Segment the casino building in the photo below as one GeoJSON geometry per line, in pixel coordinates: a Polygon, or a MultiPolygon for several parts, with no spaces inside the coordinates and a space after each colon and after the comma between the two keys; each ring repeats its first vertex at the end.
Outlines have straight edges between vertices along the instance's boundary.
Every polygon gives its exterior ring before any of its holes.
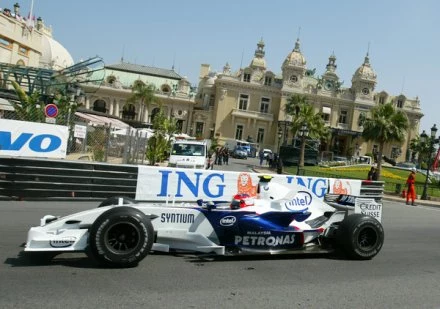
{"type": "Polygon", "coordinates": [[[14,110],[8,100],[17,100],[15,93],[7,81],[13,79],[20,83],[26,91],[38,91],[42,93],[46,81],[50,79],[54,72],[61,70],[74,64],[73,60],[69,52],[57,41],[53,37],[52,32],[52,28],[45,25],[42,18],[35,20],[26,18],[21,15],[20,6],[17,2],[12,9],[5,8],[0,10],[0,118],[5,117],[14,110]]]}
{"type": "Polygon", "coordinates": [[[398,161],[409,160],[409,144],[411,139],[418,135],[420,120],[422,116],[419,98],[410,98],[402,94],[394,95],[384,90],[377,91],[377,76],[372,67],[368,53],[355,71],[349,87],[343,87],[337,72],[336,56],[332,53],[328,59],[328,63],[322,71],[322,75],[318,75],[315,69],[308,68],[306,58],[301,51],[300,40],[296,41],[293,48],[282,62],[280,75],[267,67],[263,39],[257,43],[257,48],[248,66],[233,72],[227,62],[221,72],[213,72],[207,64],[201,64],[199,84],[194,112],[194,123],[212,117],[212,122],[205,123],[221,140],[234,139],[253,140],[262,148],[270,148],[276,151],[278,143],[285,144],[291,142],[293,137],[289,131],[290,120],[283,110],[289,97],[295,94],[305,95],[309,103],[313,105],[316,112],[321,112],[326,125],[331,128],[331,137],[327,140],[321,141],[320,151],[328,151],[339,156],[358,156],[367,153],[375,153],[379,146],[372,142],[366,142],[361,138],[362,128],[359,118],[367,115],[373,106],[390,102],[407,114],[410,124],[410,128],[403,143],[391,143],[385,146],[383,154],[398,161]],[[280,131],[281,140],[277,140],[280,131]]]}
{"type": "MultiPolygon", "coordinates": [[[[83,110],[105,117],[119,119],[135,127],[149,126],[160,105],[152,104],[147,108],[139,103],[127,103],[133,83],[138,80],[155,85],[156,95],[168,116],[176,119],[180,131],[189,135],[207,138],[217,137],[220,143],[226,143],[228,139],[252,140],[261,148],[269,148],[276,151],[279,144],[290,144],[293,138],[289,130],[290,120],[283,110],[289,97],[295,94],[305,95],[317,112],[321,112],[324,120],[331,130],[331,138],[321,141],[320,150],[329,152],[339,156],[357,156],[377,151],[378,145],[372,142],[366,142],[361,138],[362,127],[359,121],[375,105],[390,102],[406,113],[410,122],[410,128],[403,143],[391,143],[385,146],[384,155],[403,162],[409,159],[409,144],[411,139],[418,135],[420,119],[422,115],[419,98],[410,98],[403,94],[392,94],[386,91],[377,89],[377,77],[367,53],[364,59],[359,59],[360,66],[355,69],[349,86],[344,87],[338,75],[335,54],[330,54],[326,67],[321,69],[320,75],[308,66],[299,39],[295,42],[292,51],[286,51],[286,59],[280,59],[281,71],[268,68],[265,58],[265,43],[261,39],[248,66],[233,70],[227,62],[220,72],[213,71],[208,64],[201,64],[198,87],[192,87],[187,78],[170,69],[159,68],[121,62],[105,66],[105,72],[98,82],[82,82],[81,87],[84,91],[83,110]]],[[[38,81],[45,73],[62,70],[74,64],[70,53],[52,37],[52,29],[45,26],[41,18],[31,23],[20,15],[20,8],[17,4],[12,11],[0,12],[0,84],[5,88],[5,79],[12,74],[11,65],[38,81]]],[[[8,93],[0,90],[0,112],[0,116],[8,110],[8,93]]],[[[28,84],[37,89],[39,84],[28,84]]]]}

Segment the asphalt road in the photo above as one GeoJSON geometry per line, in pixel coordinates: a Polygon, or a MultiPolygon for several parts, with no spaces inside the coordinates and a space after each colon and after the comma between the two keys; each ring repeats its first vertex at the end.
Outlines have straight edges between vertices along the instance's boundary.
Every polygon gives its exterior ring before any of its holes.
{"type": "Polygon", "coordinates": [[[134,269],[105,269],[96,267],[82,254],[63,254],[54,259],[51,264],[40,266],[31,264],[19,257],[28,227],[38,225],[39,219],[46,214],[62,215],[97,206],[97,202],[70,202],[0,201],[0,258],[3,262],[0,267],[0,308],[203,308],[440,308],[440,294],[438,290],[440,281],[440,209],[421,206],[413,207],[389,201],[384,203],[383,223],[385,231],[385,244],[378,256],[369,261],[353,261],[321,255],[296,255],[265,257],[215,258],[184,254],[151,254],[134,269]]]}

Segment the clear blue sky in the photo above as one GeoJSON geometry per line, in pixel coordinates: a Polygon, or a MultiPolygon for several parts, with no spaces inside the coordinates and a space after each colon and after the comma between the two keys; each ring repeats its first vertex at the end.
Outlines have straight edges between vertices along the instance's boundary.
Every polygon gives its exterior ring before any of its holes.
{"type": "MultiPolygon", "coordinates": [[[[440,128],[439,103],[437,98],[440,68],[440,17],[440,1],[434,0],[384,0],[356,1],[351,0],[331,1],[308,1],[302,0],[268,1],[226,0],[219,1],[181,0],[157,1],[143,0],[121,1],[108,0],[104,1],[83,0],[67,1],[34,0],[34,14],[42,17],[47,25],[52,25],[55,39],[68,49],[75,61],[99,55],[107,64],[118,63],[123,55],[126,62],[171,69],[174,60],[176,71],[183,76],[187,76],[192,84],[197,84],[200,64],[209,63],[213,71],[220,71],[227,61],[235,72],[239,68],[242,60],[243,66],[249,65],[260,37],[264,40],[268,68],[277,74],[281,72],[281,63],[293,48],[300,27],[301,49],[306,58],[308,69],[316,68],[316,74],[322,75],[333,50],[337,58],[337,72],[346,87],[350,86],[353,73],[361,65],[370,43],[370,61],[378,77],[377,91],[385,90],[392,95],[404,94],[411,98],[419,95],[423,113],[421,128],[427,130],[436,122],[440,128]]],[[[20,1],[22,15],[27,15],[30,9],[30,0],[20,1]]],[[[0,7],[12,7],[16,1],[0,0],[0,7]]]]}

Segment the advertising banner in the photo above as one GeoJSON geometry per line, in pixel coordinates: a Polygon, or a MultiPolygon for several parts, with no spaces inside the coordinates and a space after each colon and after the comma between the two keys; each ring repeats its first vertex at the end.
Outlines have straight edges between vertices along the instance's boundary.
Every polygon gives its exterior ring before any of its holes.
{"type": "MultiPolygon", "coordinates": [[[[211,170],[184,169],[161,167],[139,166],[136,196],[136,200],[152,201],[159,200],[193,201],[199,199],[218,201],[230,201],[233,195],[240,193],[246,193],[252,196],[257,195],[257,187],[259,180],[258,175],[265,175],[261,173],[221,171],[211,170]]],[[[312,177],[289,175],[270,175],[274,177],[271,181],[286,185],[294,190],[304,187],[308,188],[317,198],[323,199],[328,190],[329,183],[327,178],[312,177]]]]}
{"type": "Polygon", "coordinates": [[[18,157],[33,157],[56,158],[66,158],[66,153],[68,136],[68,127],[64,126],[40,123],[2,119],[0,119],[0,155],[18,157]]]}
{"type": "Polygon", "coordinates": [[[368,198],[357,198],[355,202],[355,213],[359,213],[371,216],[375,218],[380,222],[381,222],[382,216],[382,204],[377,203],[374,199],[368,198]]]}
{"type": "Polygon", "coordinates": [[[362,180],[348,179],[341,179],[329,178],[330,185],[329,192],[331,194],[351,195],[355,196],[359,196],[361,192],[362,180]]]}

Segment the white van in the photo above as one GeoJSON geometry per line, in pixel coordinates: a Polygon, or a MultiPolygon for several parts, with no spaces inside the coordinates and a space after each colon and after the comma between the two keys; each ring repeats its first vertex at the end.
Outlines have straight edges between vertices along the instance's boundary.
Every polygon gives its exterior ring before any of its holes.
{"type": "Polygon", "coordinates": [[[178,140],[173,143],[170,154],[169,162],[168,167],[188,168],[207,169],[209,164],[208,157],[208,149],[209,145],[208,141],[184,140],[178,140]]]}

